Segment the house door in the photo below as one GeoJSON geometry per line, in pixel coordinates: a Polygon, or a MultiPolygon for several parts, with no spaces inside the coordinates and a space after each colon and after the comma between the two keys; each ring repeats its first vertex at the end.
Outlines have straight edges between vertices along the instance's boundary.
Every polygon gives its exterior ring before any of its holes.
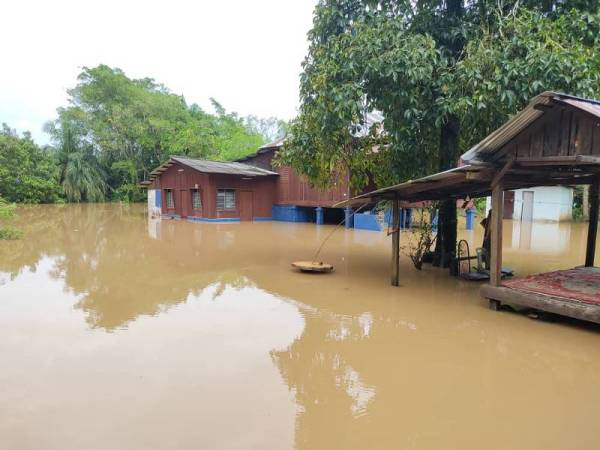
{"type": "Polygon", "coordinates": [[[189,190],[179,190],[179,205],[177,205],[179,210],[178,212],[181,216],[183,218],[188,216],[191,204],[191,198],[190,200],[189,190]]]}
{"type": "Polygon", "coordinates": [[[533,219],[534,191],[523,191],[522,195],[523,195],[522,208],[521,221],[532,221],[533,219]]]}
{"type": "Polygon", "coordinates": [[[505,191],[504,194],[504,207],[503,218],[506,219],[513,219],[514,203],[514,191],[505,191]]]}
{"type": "Polygon", "coordinates": [[[239,207],[240,209],[240,221],[252,221],[253,217],[253,191],[240,191],[239,207]]]}

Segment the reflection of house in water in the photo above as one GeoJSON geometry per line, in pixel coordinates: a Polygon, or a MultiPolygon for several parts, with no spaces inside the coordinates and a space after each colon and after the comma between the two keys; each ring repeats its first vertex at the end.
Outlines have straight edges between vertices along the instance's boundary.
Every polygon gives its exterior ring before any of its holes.
{"type": "Polygon", "coordinates": [[[571,241],[571,229],[572,227],[570,222],[552,222],[530,221],[524,221],[512,220],[512,244],[508,247],[509,242],[505,242],[505,246],[508,248],[530,250],[542,253],[563,253],[567,251],[571,241]]]}

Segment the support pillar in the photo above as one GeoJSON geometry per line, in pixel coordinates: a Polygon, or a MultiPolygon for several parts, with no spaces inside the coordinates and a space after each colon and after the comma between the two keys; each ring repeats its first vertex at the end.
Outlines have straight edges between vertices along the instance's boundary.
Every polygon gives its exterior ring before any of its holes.
{"type": "Polygon", "coordinates": [[[348,207],[346,207],[345,210],[345,227],[348,228],[352,228],[353,226],[353,212],[352,208],[348,207]]]}
{"type": "Polygon", "coordinates": [[[597,178],[590,187],[589,194],[589,200],[590,204],[588,230],[586,252],[585,266],[590,267],[594,266],[597,234],[599,213],[599,204],[600,182],[597,178]]]}
{"type": "Polygon", "coordinates": [[[316,215],[316,224],[319,225],[323,225],[324,223],[324,210],[322,207],[318,207],[315,209],[316,215]]]}
{"type": "Polygon", "coordinates": [[[391,282],[392,286],[399,286],[399,250],[400,228],[400,215],[399,200],[393,200],[392,219],[392,241],[391,282]]]}
{"type": "Polygon", "coordinates": [[[466,230],[473,230],[474,226],[475,210],[474,208],[468,208],[466,211],[466,230]]]}
{"type": "Polygon", "coordinates": [[[490,284],[493,286],[499,286],[501,281],[502,251],[503,199],[503,182],[499,181],[493,188],[492,193],[492,206],[491,229],[490,276],[490,284]]]}

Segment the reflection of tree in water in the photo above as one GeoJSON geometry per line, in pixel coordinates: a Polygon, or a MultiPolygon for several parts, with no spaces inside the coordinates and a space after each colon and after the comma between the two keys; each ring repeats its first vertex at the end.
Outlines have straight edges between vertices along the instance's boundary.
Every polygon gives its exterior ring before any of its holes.
{"type": "Polygon", "coordinates": [[[18,246],[0,248],[2,255],[0,270],[16,275],[26,267],[34,271],[42,256],[52,257],[55,263],[50,275],[63,279],[68,289],[80,297],[76,306],[86,312],[89,326],[111,329],[123,326],[140,315],[154,315],[169,306],[185,301],[190,294],[198,294],[208,285],[219,282],[221,293],[227,285],[241,287],[247,282],[233,270],[225,274],[214,267],[202,255],[210,254],[212,246],[216,245],[216,239],[203,240],[201,249],[197,237],[186,228],[184,233],[166,233],[158,240],[148,237],[142,205],[89,205],[45,206],[23,210],[19,216],[27,237],[18,246]]]}
{"type": "Polygon", "coordinates": [[[364,380],[359,367],[354,367],[352,363],[362,359],[356,347],[362,345],[366,350],[370,329],[370,319],[365,315],[353,318],[332,313],[325,317],[314,317],[308,312],[304,332],[287,350],[272,352],[272,357],[289,387],[295,394],[300,409],[296,424],[296,448],[346,448],[344,444],[352,427],[357,425],[357,420],[366,413],[369,405],[376,396],[376,389],[364,380]]]}

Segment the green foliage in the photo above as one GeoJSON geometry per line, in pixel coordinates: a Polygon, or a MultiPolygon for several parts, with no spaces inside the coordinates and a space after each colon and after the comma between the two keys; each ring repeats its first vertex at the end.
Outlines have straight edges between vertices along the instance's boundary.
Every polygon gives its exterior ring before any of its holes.
{"type": "Polygon", "coordinates": [[[4,123],[0,132],[0,195],[5,199],[11,202],[40,203],[54,202],[59,199],[60,191],[55,164],[49,152],[37,146],[32,140],[30,135],[26,133],[21,137],[4,123]]]}
{"type": "Polygon", "coordinates": [[[228,113],[218,102],[212,101],[217,114],[209,114],[195,104],[188,106],[183,97],[172,93],[164,86],[149,78],[130,79],[119,69],[101,65],[93,68],[84,68],[75,87],[69,90],[70,107],[58,109],[59,119],[47,124],[46,129],[52,138],[60,175],[60,181],[68,201],[100,201],[106,198],[127,201],[139,201],[145,199],[145,191],[139,188],[139,182],[148,177],[149,172],[172,155],[184,155],[198,158],[228,160],[239,158],[253,152],[269,138],[261,133],[270,133],[279,125],[273,118],[262,121],[254,117],[244,119],[233,113],[228,113]]]}
{"type": "Polygon", "coordinates": [[[52,128],[53,135],[56,143],[55,154],[56,161],[59,172],[59,179],[67,200],[71,202],[79,202],[83,201],[96,202],[104,200],[107,187],[104,174],[93,151],[93,147],[80,136],[76,135],[69,123],[65,121],[60,128],[52,128]]]}
{"type": "Polygon", "coordinates": [[[253,153],[265,142],[265,138],[256,130],[252,130],[246,126],[244,119],[240,117],[235,113],[227,113],[224,107],[215,100],[211,99],[213,106],[217,113],[217,117],[212,117],[212,124],[214,132],[213,137],[213,148],[220,150],[214,159],[227,160],[234,160],[253,153]]]}
{"type": "Polygon", "coordinates": [[[484,198],[477,198],[473,199],[474,206],[477,212],[478,217],[479,216],[484,216],[485,218],[486,206],[486,199],[484,198]]]}
{"type": "Polygon", "coordinates": [[[300,114],[290,127],[290,137],[281,155],[281,161],[301,171],[316,185],[331,184],[340,166],[350,169],[352,185],[359,188],[367,185],[370,174],[378,185],[387,185],[433,172],[441,166],[456,163],[458,150],[465,151],[527,104],[530,98],[545,90],[556,90],[587,97],[599,96],[600,20],[596,3],[546,1],[541,9],[538,2],[440,1],[407,2],[360,0],[321,0],[316,8],[308,55],[303,64],[300,114]],[[385,133],[372,132],[369,137],[357,139],[351,133],[352,124],[363,122],[365,111],[378,110],[383,112],[385,133]],[[447,134],[457,134],[460,149],[448,143],[447,134]]]}
{"type": "Polygon", "coordinates": [[[426,256],[430,251],[435,242],[436,238],[430,218],[433,216],[433,209],[427,210],[419,209],[417,223],[413,226],[413,230],[408,239],[408,245],[402,247],[403,252],[410,258],[414,266],[417,270],[421,270],[426,256]]]}
{"type": "Polygon", "coordinates": [[[266,142],[272,142],[278,139],[285,137],[288,131],[288,123],[275,117],[264,118],[260,118],[254,115],[250,115],[245,118],[245,125],[251,133],[261,136],[266,142]]]}
{"type": "Polygon", "coordinates": [[[0,198],[0,240],[13,240],[20,239],[22,235],[22,232],[12,226],[8,225],[2,223],[14,216],[16,210],[16,206],[14,203],[10,203],[6,202],[3,198],[0,198]]]}

